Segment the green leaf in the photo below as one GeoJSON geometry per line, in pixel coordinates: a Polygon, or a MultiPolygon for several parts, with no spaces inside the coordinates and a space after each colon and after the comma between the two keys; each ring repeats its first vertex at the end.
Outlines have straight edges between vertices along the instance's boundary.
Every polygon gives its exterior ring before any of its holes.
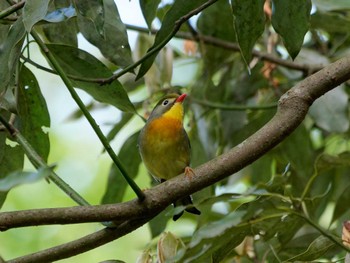
{"type": "Polygon", "coordinates": [[[32,28],[34,25],[45,17],[47,13],[48,7],[50,1],[48,0],[29,0],[31,1],[26,1],[26,2],[23,9],[23,21],[25,28],[27,32],[30,32],[32,28]]]}
{"type": "Polygon", "coordinates": [[[348,106],[348,96],[344,89],[344,85],[328,92],[314,102],[309,111],[310,114],[313,118],[318,126],[325,130],[329,132],[344,132],[349,129],[348,106]]]}
{"type": "Polygon", "coordinates": [[[25,34],[25,29],[23,24],[22,17],[19,17],[15,23],[11,26],[6,37],[4,39],[0,39],[0,45],[1,49],[0,56],[0,93],[2,93],[4,89],[8,86],[12,77],[20,56],[25,34]]]}
{"type": "Polygon", "coordinates": [[[247,65],[248,65],[251,59],[252,55],[252,50],[257,40],[263,33],[265,28],[265,16],[263,8],[265,0],[232,0],[232,6],[233,14],[235,18],[234,25],[235,23],[235,29],[238,41],[242,55],[247,65]]]}
{"type": "Polygon", "coordinates": [[[154,19],[156,16],[157,9],[159,4],[162,1],[160,0],[140,0],[140,6],[144,17],[148,27],[151,31],[152,27],[152,23],[154,19]]]}
{"type": "Polygon", "coordinates": [[[99,33],[102,38],[105,38],[104,25],[105,20],[104,17],[104,9],[103,2],[102,0],[92,1],[79,0],[75,0],[74,3],[75,4],[78,15],[83,17],[88,20],[89,20],[93,23],[95,27],[97,32],[99,33]]]}
{"type": "Polygon", "coordinates": [[[106,58],[110,61],[116,65],[124,67],[133,63],[125,25],[121,21],[116,4],[113,0],[104,0],[103,2],[104,22],[103,26],[104,36],[102,37],[100,33],[96,29],[94,22],[78,13],[78,26],[80,31],[89,42],[97,47],[106,58]]]}
{"type": "MultiPolygon", "coordinates": [[[[233,25],[233,18],[230,4],[226,1],[219,1],[213,5],[212,5],[201,12],[197,22],[197,26],[198,30],[201,34],[210,36],[224,40],[232,42],[236,41],[235,33],[233,25]],[[214,27],[211,25],[215,25],[214,27]]],[[[211,46],[206,44],[204,49],[199,49],[201,50],[205,65],[205,69],[209,71],[209,77],[211,77],[210,75],[215,73],[218,69],[222,67],[223,61],[227,60],[232,52],[226,50],[221,48],[211,46]]],[[[208,78],[208,73],[204,75],[208,78]]],[[[215,94],[219,92],[217,88],[215,94]]],[[[221,92],[224,92],[223,88],[221,92]]]]}
{"type": "Polygon", "coordinates": [[[332,222],[333,222],[343,215],[346,212],[348,212],[348,205],[350,202],[350,185],[348,185],[341,194],[338,199],[337,199],[335,208],[333,213],[332,222]]]}
{"type": "MultiPolygon", "coordinates": [[[[161,47],[165,46],[168,41],[166,41],[172,33],[174,29],[176,22],[183,16],[187,14],[194,9],[200,6],[206,2],[206,0],[190,0],[192,1],[184,0],[176,0],[170,9],[166,14],[163,21],[162,20],[162,25],[159,31],[157,32],[154,43],[148,52],[154,48],[161,47]]],[[[152,65],[158,53],[157,51],[156,53],[146,59],[141,65],[140,69],[136,78],[136,80],[140,78],[145,75],[152,65]]]]}
{"type": "MultiPolygon", "coordinates": [[[[75,8],[73,6],[69,6],[69,7],[58,8],[53,11],[48,13],[44,18],[44,20],[52,23],[56,23],[66,21],[70,18],[76,16],[75,8]]],[[[56,4],[58,2],[56,2],[52,4],[56,4]]]]}
{"type": "MultiPolygon", "coordinates": [[[[194,233],[192,238],[186,249],[183,249],[179,251],[177,258],[181,262],[203,262],[203,259],[210,258],[213,253],[218,250],[225,245],[230,244],[231,248],[233,248],[239,245],[251,229],[249,224],[242,226],[238,226],[244,213],[235,211],[217,221],[209,223],[201,227],[194,233]]],[[[227,254],[230,250],[226,250],[227,254]]],[[[219,256],[222,258],[222,255],[219,256]]]]}
{"type": "MultiPolygon", "coordinates": [[[[119,154],[119,158],[131,178],[135,178],[137,175],[140,163],[141,163],[141,158],[138,151],[137,145],[139,133],[139,131],[128,138],[125,142],[121,149],[119,154]]],[[[101,202],[103,204],[114,203],[118,203],[122,201],[125,192],[128,185],[126,181],[117,167],[113,164],[110,171],[106,191],[101,202]]]]}
{"type": "MultiPolygon", "coordinates": [[[[0,180],[1,180],[5,179],[8,174],[16,170],[20,170],[23,168],[24,160],[24,153],[23,149],[19,146],[17,145],[14,147],[10,146],[6,144],[6,133],[2,132],[0,134],[0,180]]],[[[7,192],[0,192],[0,209],[3,204],[6,198],[7,192]]],[[[10,114],[8,113],[2,113],[2,116],[8,115],[5,119],[9,119],[10,114]]]]}
{"type": "Polygon", "coordinates": [[[335,1],[325,0],[313,0],[312,2],[315,6],[318,9],[324,11],[341,11],[350,10],[350,2],[347,0],[339,0],[335,1]]]}
{"type": "Polygon", "coordinates": [[[7,192],[14,187],[19,185],[31,183],[38,181],[50,175],[51,171],[52,171],[51,168],[46,167],[48,168],[39,168],[38,171],[32,172],[30,172],[16,171],[9,174],[4,178],[0,180],[0,192],[7,192]]]}
{"type": "Polygon", "coordinates": [[[322,29],[330,33],[336,33],[347,34],[350,27],[350,18],[346,15],[342,13],[329,12],[325,13],[321,12],[316,12],[311,16],[311,20],[310,20],[312,29],[313,28],[322,29]]]}
{"type": "Polygon", "coordinates": [[[288,52],[293,59],[297,56],[300,50],[303,43],[304,37],[309,28],[310,15],[311,7],[311,0],[296,0],[292,1],[288,0],[273,0],[272,3],[272,24],[277,33],[281,36],[285,46],[288,52]]]}
{"type": "Polygon", "coordinates": [[[112,129],[109,132],[106,137],[108,141],[112,141],[119,132],[130,120],[134,115],[129,113],[122,113],[120,121],[114,125],[112,129]]]}
{"type": "Polygon", "coordinates": [[[50,118],[45,99],[42,95],[38,82],[33,74],[28,68],[21,64],[21,69],[19,79],[18,106],[18,112],[19,120],[18,125],[21,133],[38,153],[42,159],[46,162],[47,160],[50,148],[49,138],[48,134],[43,131],[43,128],[47,128],[50,127],[50,118]]]}
{"type": "Polygon", "coordinates": [[[315,260],[319,258],[323,255],[329,250],[336,246],[336,244],[328,239],[328,238],[324,236],[320,236],[314,240],[309,246],[307,250],[300,254],[288,259],[287,262],[304,261],[310,261],[315,260]]]}
{"type": "MultiPolygon", "coordinates": [[[[89,53],[71,46],[51,44],[46,44],[50,51],[54,54],[60,65],[68,75],[69,74],[84,78],[88,76],[88,78],[97,78],[97,79],[110,77],[112,73],[104,64],[89,53]]],[[[123,111],[135,113],[135,109],[121,83],[116,80],[109,84],[103,85],[96,83],[81,81],[72,81],[75,87],[79,88],[90,94],[95,100],[112,105],[123,111]]]]}

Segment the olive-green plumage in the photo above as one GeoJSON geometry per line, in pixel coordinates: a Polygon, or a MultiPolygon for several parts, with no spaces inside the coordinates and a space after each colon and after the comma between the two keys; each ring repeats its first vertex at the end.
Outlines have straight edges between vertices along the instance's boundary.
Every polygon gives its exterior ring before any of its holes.
{"type": "MultiPolygon", "coordinates": [[[[190,166],[190,156],[191,152],[189,139],[183,127],[183,107],[182,103],[186,95],[171,94],[166,96],[157,103],[140,134],[138,143],[141,157],[147,169],[154,178],[159,182],[170,179],[184,172],[186,167],[190,166]]],[[[176,202],[174,205],[192,205],[191,197],[187,197],[176,202]]],[[[185,209],[187,212],[197,214],[201,212],[192,206],[185,209]]],[[[174,215],[173,219],[176,220],[181,216],[183,212],[174,215]]]]}

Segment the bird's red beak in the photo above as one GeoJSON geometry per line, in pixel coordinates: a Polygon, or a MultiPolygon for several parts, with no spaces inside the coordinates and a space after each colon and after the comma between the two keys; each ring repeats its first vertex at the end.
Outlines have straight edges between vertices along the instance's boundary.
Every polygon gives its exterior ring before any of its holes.
{"type": "Polygon", "coordinates": [[[188,94],[183,94],[179,96],[176,100],[176,102],[182,103],[186,97],[187,95],[188,94]]]}

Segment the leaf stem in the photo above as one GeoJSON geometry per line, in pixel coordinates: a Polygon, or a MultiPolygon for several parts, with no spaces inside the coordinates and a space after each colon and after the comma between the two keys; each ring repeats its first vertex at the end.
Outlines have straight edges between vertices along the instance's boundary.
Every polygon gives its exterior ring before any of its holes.
{"type": "MultiPolygon", "coordinates": [[[[22,147],[28,158],[36,169],[43,168],[47,168],[51,170],[51,167],[43,161],[43,160],[31,145],[25,138],[13,125],[6,121],[4,117],[0,115],[0,121],[10,134],[22,147]]],[[[51,173],[48,177],[53,182],[78,204],[84,206],[91,205],[73,189],[53,171],[51,173]]]]}
{"type": "Polygon", "coordinates": [[[0,19],[4,18],[22,8],[23,8],[24,4],[25,4],[25,0],[20,1],[22,2],[16,3],[13,5],[12,5],[6,9],[0,12],[0,19]]]}
{"type": "Polygon", "coordinates": [[[109,155],[120,171],[123,176],[131,187],[140,200],[143,200],[145,196],[143,192],[129,175],[117,156],[111,147],[108,141],[102,132],[95,120],[87,109],[77,93],[74,88],[72,83],[61,67],[58,62],[54,56],[49,50],[40,37],[33,29],[30,33],[39,46],[56,71],[60,76],[74,100],[95,132],[101,142],[109,155]]]}

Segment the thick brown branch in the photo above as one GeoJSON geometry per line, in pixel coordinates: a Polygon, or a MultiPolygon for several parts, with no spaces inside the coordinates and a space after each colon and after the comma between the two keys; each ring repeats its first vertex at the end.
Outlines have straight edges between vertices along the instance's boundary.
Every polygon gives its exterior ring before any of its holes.
{"type": "Polygon", "coordinates": [[[85,207],[59,208],[32,210],[0,213],[0,229],[5,230],[16,227],[52,224],[67,224],[87,222],[94,222],[114,220],[122,222],[128,219],[134,219],[142,217],[150,217],[157,213],[177,199],[197,191],[218,181],[238,171],[257,159],[284,139],[302,122],[310,106],[317,98],[350,78],[350,57],[345,57],[302,81],[281,97],[276,115],[262,128],[246,140],[226,153],[196,168],[195,172],[196,176],[190,180],[182,175],[161,184],[149,190],[145,191],[146,199],[142,202],[135,200],[120,204],[85,207]]]}
{"type": "MultiPolygon", "coordinates": [[[[132,231],[149,220],[168,205],[183,196],[188,195],[215,183],[236,172],[256,160],[288,136],[303,120],[311,104],[318,98],[328,91],[336,87],[350,78],[350,57],[345,57],[302,81],[281,97],[277,113],[267,124],[249,138],[226,153],[194,169],[196,175],[190,179],[182,175],[161,184],[145,192],[146,197],[143,202],[136,200],[120,204],[89,207],[80,207],[49,209],[42,209],[13,212],[5,212],[0,214],[0,228],[4,230],[15,227],[50,224],[65,224],[114,220],[121,223],[117,229],[103,230],[75,241],[74,246],[69,246],[70,243],[51,249],[51,254],[57,254],[62,248],[67,256],[74,250],[82,252],[101,245],[132,231]]],[[[46,251],[34,254],[40,254],[46,251]]]]}

